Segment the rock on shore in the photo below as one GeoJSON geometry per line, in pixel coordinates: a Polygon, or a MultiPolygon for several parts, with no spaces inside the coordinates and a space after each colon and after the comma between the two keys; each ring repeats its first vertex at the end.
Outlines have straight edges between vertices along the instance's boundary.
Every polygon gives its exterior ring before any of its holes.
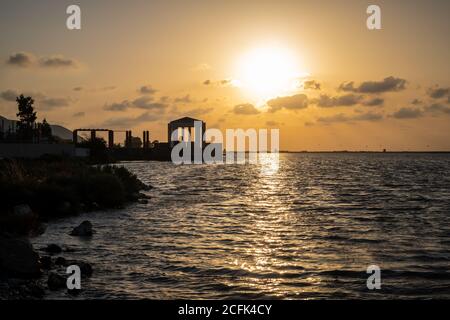
{"type": "Polygon", "coordinates": [[[71,231],[70,235],[75,236],[92,236],[93,233],[92,224],[90,221],[86,220],[87,221],[83,221],[80,225],[76,227],[71,231]]]}
{"type": "Polygon", "coordinates": [[[37,252],[35,252],[29,240],[25,238],[14,238],[2,235],[0,235],[0,269],[3,273],[22,278],[38,278],[41,274],[39,256],[37,252]]]}

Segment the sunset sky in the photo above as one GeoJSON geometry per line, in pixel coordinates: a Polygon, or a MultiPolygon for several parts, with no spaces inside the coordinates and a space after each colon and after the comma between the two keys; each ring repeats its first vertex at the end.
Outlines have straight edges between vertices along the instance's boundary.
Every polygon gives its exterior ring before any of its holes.
{"type": "Polygon", "coordinates": [[[167,121],[189,115],[206,121],[209,128],[279,128],[281,150],[450,150],[450,19],[450,1],[378,1],[262,1],[188,1],[41,1],[3,0],[0,5],[0,114],[13,120],[16,112],[15,95],[22,93],[35,97],[39,119],[46,117],[50,123],[63,125],[69,128],[90,127],[132,129],[134,135],[141,136],[144,129],[149,130],[151,140],[167,141],[167,121]],[[82,30],[66,29],[66,7],[74,3],[81,7],[82,30]],[[368,4],[379,4],[382,15],[382,30],[368,30],[366,26],[368,4]]]}

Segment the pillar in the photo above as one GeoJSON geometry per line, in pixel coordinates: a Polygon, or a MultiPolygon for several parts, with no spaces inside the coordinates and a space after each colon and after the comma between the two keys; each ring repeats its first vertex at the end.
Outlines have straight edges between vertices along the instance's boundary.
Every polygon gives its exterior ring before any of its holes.
{"type": "Polygon", "coordinates": [[[77,142],[78,130],[74,130],[73,133],[73,143],[75,144],[79,143],[77,142]]]}
{"type": "Polygon", "coordinates": [[[204,122],[202,122],[202,137],[199,138],[202,140],[200,141],[205,142],[205,138],[203,137],[205,137],[206,127],[206,123],[204,122]]]}
{"type": "Polygon", "coordinates": [[[168,141],[167,139],[169,146],[171,146],[171,136],[172,132],[171,128],[171,124],[169,122],[168,127],[168,141]]]}
{"type": "Polygon", "coordinates": [[[128,148],[132,147],[131,146],[131,131],[127,130],[126,133],[125,146],[128,148]]]}
{"type": "Polygon", "coordinates": [[[109,130],[108,133],[108,144],[109,148],[114,148],[114,132],[113,130],[109,130]]]}
{"type": "Polygon", "coordinates": [[[91,141],[94,141],[96,138],[96,131],[95,130],[91,130],[90,134],[91,132],[91,141]]]}

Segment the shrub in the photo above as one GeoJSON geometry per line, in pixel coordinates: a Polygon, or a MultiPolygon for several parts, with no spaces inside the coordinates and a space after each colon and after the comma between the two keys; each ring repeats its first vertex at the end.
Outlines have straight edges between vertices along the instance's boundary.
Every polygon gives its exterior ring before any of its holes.
{"type": "Polygon", "coordinates": [[[124,167],[108,166],[91,166],[76,159],[48,159],[44,160],[26,160],[16,161],[6,160],[0,161],[0,193],[4,199],[0,205],[0,214],[10,212],[15,205],[28,204],[35,212],[44,217],[57,217],[75,213],[84,208],[90,208],[94,202],[101,208],[113,208],[123,206],[126,201],[135,199],[135,194],[148,187],[124,167]]]}
{"type": "Polygon", "coordinates": [[[103,173],[99,173],[89,176],[87,183],[87,187],[89,200],[107,208],[117,207],[124,204],[126,199],[125,195],[125,191],[120,179],[115,176],[103,173]]]}

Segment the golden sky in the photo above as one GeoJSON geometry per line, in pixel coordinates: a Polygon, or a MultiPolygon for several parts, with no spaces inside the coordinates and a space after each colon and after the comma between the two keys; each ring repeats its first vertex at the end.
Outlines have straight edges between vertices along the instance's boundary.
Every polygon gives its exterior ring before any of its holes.
{"type": "Polygon", "coordinates": [[[166,141],[167,121],[189,115],[206,121],[209,128],[279,128],[281,150],[450,150],[450,87],[449,1],[402,0],[394,1],[252,1],[76,1],[81,8],[82,30],[66,29],[66,8],[72,1],[8,1],[1,1],[0,20],[0,115],[15,119],[16,107],[13,97],[21,92],[35,97],[39,118],[71,128],[92,127],[132,129],[135,136],[141,136],[144,129],[150,130],[150,140],[166,141]],[[368,30],[366,26],[366,8],[371,3],[381,7],[382,30],[368,30]]]}

